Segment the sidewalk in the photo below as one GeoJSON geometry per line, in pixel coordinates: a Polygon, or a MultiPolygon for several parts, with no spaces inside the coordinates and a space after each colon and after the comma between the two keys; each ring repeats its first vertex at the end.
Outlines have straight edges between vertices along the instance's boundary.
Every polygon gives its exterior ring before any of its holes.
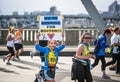
{"type": "MultiPolygon", "coordinates": [[[[61,51],[70,51],[68,52],[76,51],[76,50],[78,46],[65,46],[65,48],[61,51]]],[[[34,45],[23,45],[24,51],[32,51],[34,49],[34,45]]],[[[4,50],[2,51],[6,50],[7,52],[7,48],[6,45],[0,45],[0,51],[1,51],[4,50]]],[[[90,46],[90,51],[93,51],[94,47],[95,46],[90,46]]]]}
{"type": "MultiPolygon", "coordinates": [[[[61,51],[60,56],[73,56],[75,54],[77,47],[78,46],[67,46],[61,51]]],[[[25,52],[21,55],[27,55],[28,56],[30,52],[31,50],[32,52],[35,48],[34,49],[34,45],[23,45],[24,51],[25,52]]],[[[0,55],[4,55],[9,53],[8,52],[6,45],[0,45],[0,55]]],[[[91,53],[92,52],[93,52],[94,47],[92,45],[90,48],[91,53]]]]}

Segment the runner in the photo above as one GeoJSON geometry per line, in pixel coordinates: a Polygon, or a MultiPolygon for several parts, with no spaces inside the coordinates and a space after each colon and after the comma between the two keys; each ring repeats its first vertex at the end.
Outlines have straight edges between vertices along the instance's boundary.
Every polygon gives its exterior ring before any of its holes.
{"type": "Polygon", "coordinates": [[[105,56],[105,48],[109,47],[109,45],[107,43],[107,36],[108,38],[110,34],[111,36],[111,31],[109,29],[105,29],[103,33],[104,34],[102,34],[98,37],[96,46],[94,51],[96,55],[96,58],[93,64],[92,63],[92,67],[94,67],[98,65],[100,59],[102,63],[101,67],[101,71],[103,72],[102,78],[105,79],[110,79],[110,77],[106,74],[105,69],[105,63],[106,65],[105,56]],[[98,46],[100,47],[97,47],[98,46]],[[96,49],[97,48],[99,49],[96,49]],[[95,51],[96,50],[98,51],[95,51]]]}
{"type": "Polygon", "coordinates": [[[44,68],[44,76],[47,81],[45,82],[55,82],[55,75],[56,69],[56,65],[58,61],[59,52],[65,47],[64,36],[64,34],[62,34],[62,40],[61,45],[57,46],[57,44],[56,40],[50,40],[48,41],[48,45],[45,47],[40,46],[39,43],[39,39],[40,33],[38,33],[37,36],[36,45],[35,46],[36,50],[37,50],[44,53],[44,58],[45,60],[43,70],[44,68]]]}
{"type": "Polygon", "coordinates": [[[22,34],[22,30],[23,30],[22,26],[19,26],[17,31],[15,33],[15,40],[14,44],[16,52],[15,50],[15,58],[14,56],[13,60],[16,60],[17,57],[17,60],[20,60],[19,55],[23,53],[24,49],[23,51],[23,46],[22,41],[23,43],[22,34]]]}
{"type": "Polygon", "coordinates": [[[87,33],[83,34],[83,36],[81,37],[81,41],[76,51],[75,57],[73,58],[72,71],[71,75],[72,75],[71,79],[76,81],[77,79],[78,81],[79,82],[92,82],[93,80],[90,70],[90,64],[91,66],[89,58],[90,59],[91,58],[95,58],[95,56],[91,54],[90,53],[89,49],[89,45],[91,37],[92,36],[88,33],[87,33]]]}
{"type": "Polygon", "coordinates": [[[14,56],[14,27],[10,27],[8,33],[7,38],[6,36],[7,44],[7,49],[9,50],[9,54],[7,56],[3,56],[3,62],[4,60],[4,63],[7,58],[7,63],[5,64],[10,65],[11,65],[10,61],[12,56],[14,56]]]}

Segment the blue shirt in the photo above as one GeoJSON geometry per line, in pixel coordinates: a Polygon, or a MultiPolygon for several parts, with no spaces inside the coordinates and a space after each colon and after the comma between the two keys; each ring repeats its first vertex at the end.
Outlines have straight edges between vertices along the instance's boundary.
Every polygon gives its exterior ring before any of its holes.
{"type": "MultiPolygon", "coordinates": [[[[44,70],[48,70],[49,69],[48,66],[49,66],[47,56],[49,54],[50,50],[48,47],[43,47],[38,44],[36,44],[35,47],[35,49],[43,53],[44,53],[45,62],[44,63],[44,70]]],[[[54,50],[57,61],[56,62],[58,61],[59,52],[64,48],[65,48],[65,45],[62,45],[55,47],[54,50]]]]}
{"type": "Polygon", "coordinates": [[[99,53],[96,55],[100,56],[104,56],[105,54],[105,48],[109,47],[109,46],[106,41],[106,36],[102,34],[98,37],[99,39],[99,44],[100,46],[99,53]]]}

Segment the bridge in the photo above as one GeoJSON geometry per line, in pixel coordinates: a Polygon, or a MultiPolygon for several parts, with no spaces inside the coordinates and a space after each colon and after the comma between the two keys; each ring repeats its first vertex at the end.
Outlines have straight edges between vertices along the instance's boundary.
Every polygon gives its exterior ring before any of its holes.
{"type": "MultiPolygon", "coordinates": [[[[66,37],[65,38],[66,45],[71,46],[72,46],[76,45],[74,46],[78,45],[80,37],[81,37],[83,33],[88,32],[92,35],[91,44],[92,45],[95,38],[97,38],[98,30],[96,28],[92,28],[88,29],[90,28],[86,28],[84,29],[63,29],[64,32],[66,37]]],[[[36,39],[36,34],[38,31],[38,29],[23,29],[23,44],[25,45],[29,45],[27,44],[32,45],[35,43],[36,39]]],[[[6,39],[5,41],[8,31],[8,29],[0,29],[0,45],[5,45],[6,43],[6,39]]]]}
{"type": "MultiPolygon", "coordinates": [[[[110,10],[99,14],[95,6],[92,2],[91,0],[79,0],[82,2],[89,14],[89,15],[82,14],[74,15],[63,15],[64,19],[63,22],[63,26],[65,29],[72,28],[70,29],[79,28],[77,29],[84,28],[90,28],[95,27],[99,28],[99,27],[101,28],[110,27],[111,25],[116,26],[120,26],[120,15],[119,11],[120,13],[119,4],[118,5],[117,1],[115,1],[110,5],[108,10],[110,10]]],[[[37,28],[38,26],[37,16],[40,15],[47,15],[39,12],[37,13],[35,15],[35,13],[20,15],[16,14],[10,15],[0,15],[0,28],[8,28],[10,26],[15,26],[16,28],[20,25],[23,25],[23,27],[28,28],[37,28]]],[[[52,14],[50,9],[50,11],[46,13],[51,15],[57,15],[53,13],[52,14]]],[[[56,14],[59,15],[60,15],[60,13],[56,14]]],[[[101,30],[100,28],[99,30],[101,30]]]]}

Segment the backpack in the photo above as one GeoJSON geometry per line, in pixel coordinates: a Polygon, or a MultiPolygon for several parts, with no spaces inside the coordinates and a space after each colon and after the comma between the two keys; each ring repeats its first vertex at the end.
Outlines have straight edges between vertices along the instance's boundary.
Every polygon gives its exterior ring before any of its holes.
{"type": "Polygon", "coordinates": [[[77,78],[77,70],[79,69],[77,69],[79,65],[78,66],[79,62],[78,60],[77,62],[75,58],[72,58],[72,63],[73,61],[71,69],[71,80],[74,80],[76,82],[77,78]]]}
{"type": "Polygon", "coordinates": [[[77,78],[76,75],[76,70],[77,66],[75,62],[72,63],[71,74],[71,80],[75,80],[75,82],[77,78]]]}
{"type": "Polygon", "coordinates": [[[100,49],[100,39],[99,38],[95,40],[94,43],[95,48],[94,49],[94,54],[97,55],[100,49]]]}
{"type": "MultiPolygon", "coordinates": [[[[74,80],[76,82],[76,81],[78,78],[79,73],[76,71],[80,69],[78,69],[79,66],[79,62],[81,62],[75,59],[77,58],[73,57],[72,60],[73,64],[72,62],[71,73],[71,80],[74,80]]],[[[82,42],[78,43],[81,44],[85,44],[82,42]]]]}

